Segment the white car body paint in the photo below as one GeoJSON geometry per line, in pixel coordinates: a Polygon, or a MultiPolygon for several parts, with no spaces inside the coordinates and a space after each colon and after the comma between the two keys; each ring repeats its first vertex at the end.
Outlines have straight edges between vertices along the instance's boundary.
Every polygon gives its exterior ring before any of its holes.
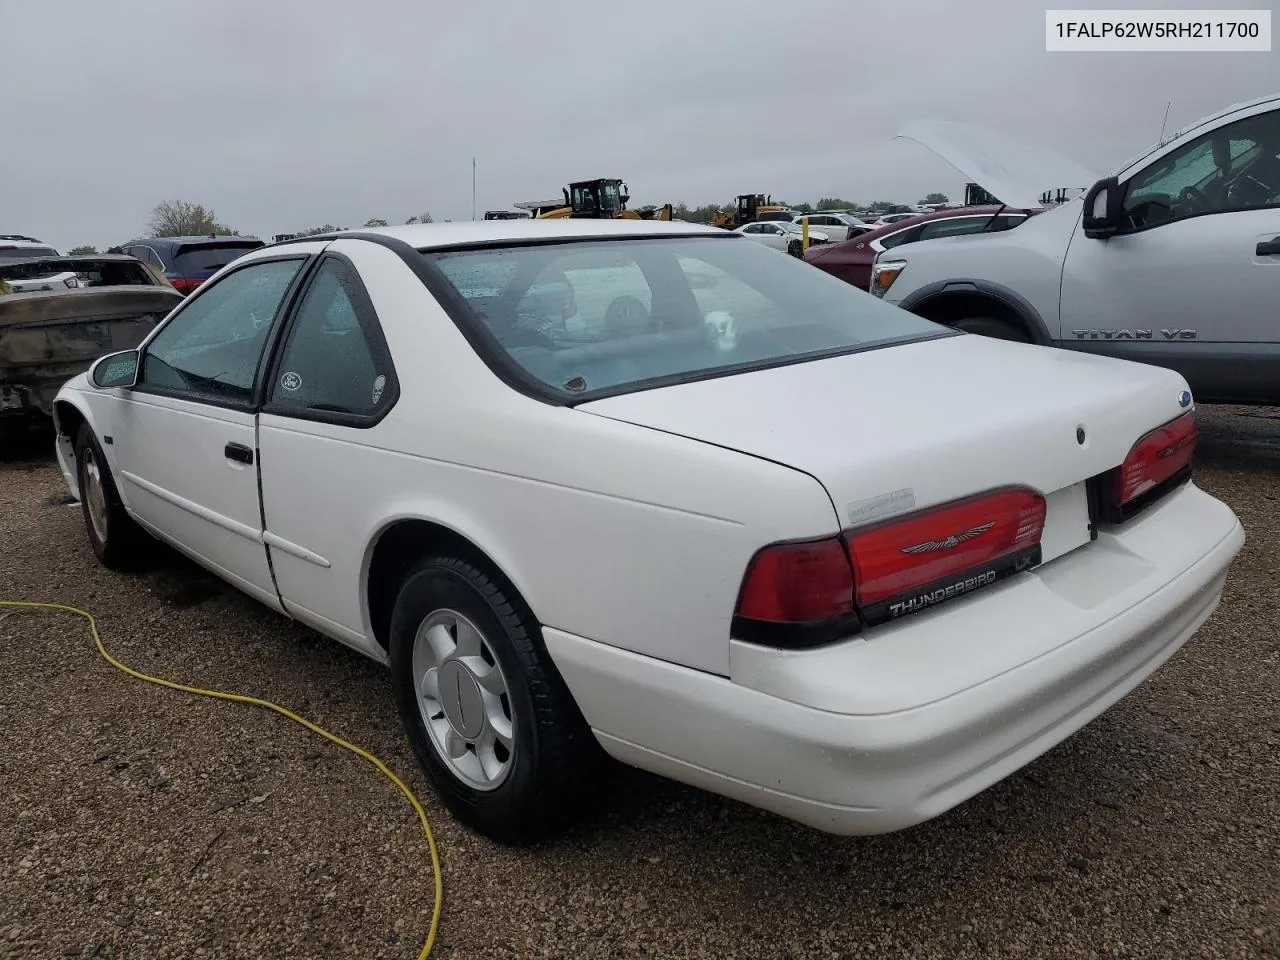
{"type": "MultiPolygon", "coordinates": [[[[379,423],[364,430],[264,413],[234,417],[72,379],[58,395],[60,425],[73,406],[100,438],[128,510],[152,531],[260,600],[385,663],[366,602],[370,558],[378,536],[399,519],[424,519],[464,535],[510,579],[538,618],[549,651],[598,739],[614,757],[837,833],[874,833],[904,827],[940,813],[1031,760],[1119,699],[1169,657],[1217,607],[1227,567],[1244,540],[1232,511],[1190,483],[1091,543],[1080,521],[1082,481],[1121,462],[1138,436],[1180,414],[1181,377],[1156,368],[960,335],[614,396],[567,407],[538,402],[501,381],[397,253],[367,240],[344,237],[254,250],[224,270],[291,252],[339,251],[355,266],[376,311],[399,380],[399,399],[379,423]],[[837,534],[851,509],[902,512],[1016,482],[1032,486],[1048,499],[1043,565],[984,590],[818,649],[782,651],[730,639],[730,623],[746,566],[761,546],[837,534]],[[248,437],[257,454],[252,467],[224,459],[223,444],[248,437]],[[261,481],[263,526],[242,497],[255,476],[261,481]],[[264,587],[253,551],[273,559],[264,587]]],[[[567,220],[458,223],[373,230],[420,246],[520,237],[723,234],[694,224],[567,220]]],[[[72,445],[60,434],[56,452],[68,486],[77,493],[72,445]]]]}

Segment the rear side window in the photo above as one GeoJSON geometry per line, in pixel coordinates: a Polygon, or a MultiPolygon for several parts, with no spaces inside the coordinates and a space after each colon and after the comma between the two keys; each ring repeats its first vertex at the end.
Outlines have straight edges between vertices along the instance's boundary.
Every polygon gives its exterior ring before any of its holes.
{"type": "Polygon", "coordinates": [[[333,256],[325,259],[308,285],[291,327],[269,394],[269,412],[322,419],[374,418],[393,403],[397,395],[394,375],[373,306],[353,266],[333,256]]]}
{"type": "Polygon", "coordinates": [[[946,329],[886,303],[798,260],[728,233],[722,237],[702,236],[594,241],[427,253],[470,309],[457,318],[501,364],[514,365],[559,395],[573,399],[713,375],[717,372],[783,363],[946,334],[946,329]],[[507,278],[502,290],[493,291],[500,274],[507,278]]]}
{"type": "Polygon", "coordinates": [[[209,272],[218,270],[244,254],[263,245],[260,241],[241,243],[226,243],[187,245],[179,247],[172,263],[171,269],[179,273],[209,272]]]}

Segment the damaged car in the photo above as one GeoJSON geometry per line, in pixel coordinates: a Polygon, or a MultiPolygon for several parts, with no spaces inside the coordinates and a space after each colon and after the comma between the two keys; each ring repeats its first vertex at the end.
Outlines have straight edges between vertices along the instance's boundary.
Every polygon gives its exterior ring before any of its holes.
{"type": "Polygon", "coordinates": [[[63,383],[85,370],[101,355],[136,346],[184,297],[135,257],[123,255],[95,255],[82,257],[39,257],[0,260],[0,437],[45,428],[50,424],[52,400],[63,383]]]}

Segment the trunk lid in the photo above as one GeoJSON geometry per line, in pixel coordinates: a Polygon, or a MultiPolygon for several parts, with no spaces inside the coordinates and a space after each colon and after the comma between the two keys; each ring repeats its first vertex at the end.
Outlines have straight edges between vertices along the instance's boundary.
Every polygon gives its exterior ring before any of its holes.
{"type": "Polygon", "coordinates": [[[1137,438],[1186,411],[1179,403],[1186,384],[1179,375],[1163,368],[969,335],[949,337],[618,396],[581,404],[578,410],[703,441],[790,466],[814,476],[830,494],[842,527],[849,528],[1005,486],[1024,485],[1044,494],[1048,502],[1043,559],[1047,561],[1090,540],[1084,481],[1122,463],[1137,438]]]}

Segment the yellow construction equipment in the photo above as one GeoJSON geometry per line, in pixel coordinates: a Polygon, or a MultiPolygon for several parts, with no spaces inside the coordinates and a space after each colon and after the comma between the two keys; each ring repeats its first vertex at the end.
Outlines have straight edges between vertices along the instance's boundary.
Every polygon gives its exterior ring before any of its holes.
{"type": "Polygon", "coordinates": [[[736,197],[737,211],[719,211],[712,220],[713,226],[731,230],[759,219],[763,214],[788,212],[787,206],[773,203],[771,195],[759,194],[743,194],[736,197]]]}
{"type": "MultiPolygon", "coordinates": [[[[668,203],[660,207],[648,206],[634,210],[628,209],[626,205],[630,198],[625,183],[619,179],[601,178],[593,180],[575,182],[563,189],[564,201],[562,205],[552,208],[540,203],[534,215],[538,219],[573,218],[589,218],[600,219],[615,218],[671,221],[673,214],[672,205],[668,203]]],[[[516,204],[517,207],[530,208],[523,204],[516,204]]]]}

